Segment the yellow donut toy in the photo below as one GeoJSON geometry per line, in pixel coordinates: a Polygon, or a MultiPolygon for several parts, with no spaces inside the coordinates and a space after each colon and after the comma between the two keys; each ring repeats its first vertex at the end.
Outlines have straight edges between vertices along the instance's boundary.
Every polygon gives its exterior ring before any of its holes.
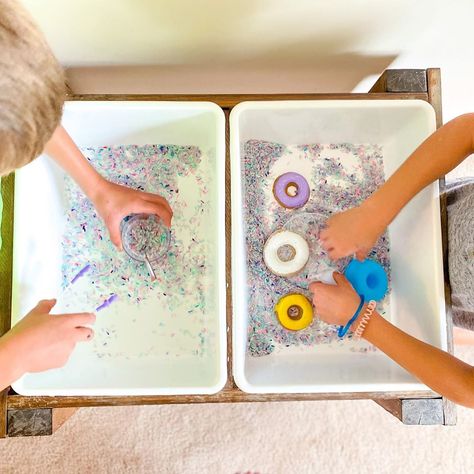
{"type": "Polygon", "coordinates": [[[301,330],[310,325],[313,319],[313,310],[311,302],[302,294],[292,293],[282,297],[275,306],[275,313],[281,325],[287,329],[295,331],[301,330]]]}

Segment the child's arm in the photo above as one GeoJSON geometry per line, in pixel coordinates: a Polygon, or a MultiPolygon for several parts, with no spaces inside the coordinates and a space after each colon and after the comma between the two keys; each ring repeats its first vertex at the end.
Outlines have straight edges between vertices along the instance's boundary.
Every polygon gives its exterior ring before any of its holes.
{"type": "MultiPolygon", "coordinates": [[[[433,390],[459,404],[469,407],[474,409],[474,368],[451,355],[414,338],[392,325],[375,311],[371,317],[362,336],[382,351],[433,390]]],[[[333,275],[338,285],[328,285],[321,283],[311,283],[310,288],[313,293],[313,302],[317,315],[328,324],[345,325],[357,309],[359,304],[359,298],[354,289],[343,275],[336,273],[333,275]]],[[[360,316],[352,326],[353,331],[357,326],[360,316]]],[[[359,314],[364,314],[365,307],[359,314]]]]}
{"type": "Polygon", "coordinates": [[[107,181],[94,169],[74,143],[64,128],[60,126],[56,130],[51,139],[46,145],[45,152],[55,160],[78,184],[93,203],[108,228],[112,242],[121,249],[120,222],[125,216],[135,213],[145,213],[154,214],[161,218],[168,227],[171,225],[172,211],[166,199],[158,195],[139,191],[107,181]]]}
{"type": "Polygon", "coordinates": [[[405,205],[419,192],[430,183],[446,174],[454,168],[468,156],[474,152],[474,114],[465,114],[449,122],[434,133],[421,144],[389,179],[386,183],[382,186],[360,206],[336,215],[329,219],[327,223],[327,228],[322,231],[320,236],[323,246],[334,260],[355,253],[359,259],[363,259],[373,246],[378,238],[405,205]]]}
{"type": "Polygon", "coordinates": [[[95,323],[95,314],[83,313],[60,315],[51,315],[50,312],[54,306],[55,300],[40,301],[37,306],[16,325],[0,339],[0,390],[8,386],[27,372],[37,372],[63,366],[67,361],[76,344],[81,341],[91,340],[93,333],[92,329],[85,326],[95,323]]]}

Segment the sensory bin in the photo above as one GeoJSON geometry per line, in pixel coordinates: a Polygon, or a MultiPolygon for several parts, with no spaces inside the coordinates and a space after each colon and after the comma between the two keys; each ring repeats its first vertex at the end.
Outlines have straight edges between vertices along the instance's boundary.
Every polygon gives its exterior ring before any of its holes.
{"type": "Polygon", "coordinates": [[[146,265],[123,252],[118,252],[111,242],[107,230],[92,204],[72,180],[46,157],[41,157],[17,173],[15,191],[15,229],[12,322],[16,322],[40,299],[51,297],[59,298],[54,313],[96,311],[95,336],[89,344],[79,344],[64,368],[25,376],[13,385],[17,392],[28,395],[115,395],[215,393],[226,381],[225,264],[225,241],[220,229],[224,219],[224,118],[222,110],[212,103],[117,102],[75,102],[66,104],[63,124],[93,166],[111,181],[144,191],[160,194],[168,200],[174,211],[172,231],[164,247],[165,255],[151,255],[157,280],[152,280],[146,265]],[[83,275],[75,279],[87,267],[83,275]]]}
{"type": "MultiPolygon", "coordinates": [[[[425,138],[435,130],[435,115],[431,106],[422,101],[338,100],[276,101],[243,102],[233,109],[230,117],[232,189],[233,374],[238,387],[249,393],[345,392],[417,390],[426,388],[381,352],[374,349],[364,341],[356,341],[349,336],[341,340],[337,335],[338,328],[315,319],[304,329],[290,330],[280,324],[273,309],[284,295],[297,293],[309,298],[308,285],[317,276],[326,282],[333,269],[344,271],[349,259],[331,263],[319,245],[318,236],[321,227],[330,215],[357,205],[387,179],[425,138]],[[263,259],[263,248],[267,238],[281,228],[304,235],[311,249],[309,260],[301,272],[282,277],[269,271],[263,259]],[[273,195],[275,178],[288,173],[298,173],[309,183],[310,195],[306,204],[292,209],[282,206],[273,195]]],[[[421,192],[396,218],[374,248],[370,257],[382,265],[390,280],[389,292],[377,308],[385,318],[411,334],[438,347],[445,347],[445,322],[438,184],[434,183],[421,192]]]]}

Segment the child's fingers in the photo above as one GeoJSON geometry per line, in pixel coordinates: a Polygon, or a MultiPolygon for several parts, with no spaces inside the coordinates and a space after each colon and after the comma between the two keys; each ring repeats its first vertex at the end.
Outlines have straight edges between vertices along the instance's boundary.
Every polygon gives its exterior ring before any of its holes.
{"type": "Polygon", "coordinates": [[[315,281],[317,282],[312,282],[309,286],[309,290],[313,293],[313,297],[315,298],[319,295],[320,297],[325,291],[325,289],[329,286],[325,283],[320,281],[315,281]]]}
{"type": "Polygon", "coordinates": [[[336,271],[334,272],[333,273],[333,277],[337,285],[344,285],[348,284],[348,281],[344,275],[336,271]]]}
{"type": "Polygon", "coordinates": [[[113,225],[109,227],[109,236],[112,243],[120,250],[122,250],[122,242],[120,228],[120,224],[118,223],[114,223],[113,225]]]}
{"type": "Polygon", "coordinates": [[[319,282],[312,282],[309,286],[309,290],[313,293],[315,293],[320,285],[323,283],[319,282]]]}
{"type": "Polygon", "coordinates": [[[158,204],[161,204],[169,213],[172,218],[173,215],[173,211],[170,205],[167,201],[167,200],[161,197],[159,197],[160,199],[158,202],[158,204]]]}
{"type": "Polygon", "coordinates": [[[144,201],[142,206],[140,212],[144,212],[150,214],[154,214],[161,218],[167,227],[171,227],[171,222],[172,214],[168,210],[168,209],[161,205],[153,202],[148,201],[144,201]]]}
{"type": "Polygon", "coordinates": [[[332,249],[328,249],[327,252],[331,260],[336,260],[340,258],[342,258],[342,256],[338,250],[334,248],[330,248],[332,249]]]}
{"type": "Polygon", "coordinates": [[[65,320],[70,325],[77,328],[85,326],[94,324],[96,319],[95,313],[74,313],[72,314],[65,314],[57,316],[65,320]]]}
{"type": "Polygon", "coordinates": [[[149,202],[164,206],[172,215],[173,213],[172,209],[168,202],[163,196],[156,194],[144,192],[140,193],[144,199],[149,202]]]}
{"type": "Polygon", "coordinates": [[[156,202],[154,203],[160,204],[167,208],[171,215],[173,215],[173,211],[170,205],[167,200],[163,197],[159,195],[150,193],[143,193],[146,198],[147,201],[156,202]]]}
{"type": "Polygon", "coordinates": [[[346,256],[344,255],[339,255],[342,253],[341,250],[341,246],[335,239],[328,237],[325,241],[321,241],[320,243],[324,250],[327,252],[331,259],[336,259],[346,256]]]}
{"type": "Polygon", "coordinates": [[[56,299],[52,299],[48,300],[43,300],[39,301],[35,309],[37,311],[43,313],[48,313],[52,310],[56,303],[56,299]]]}
{"type": "Polygon", "coordinates": [[[74,334],[74,340],[78,342],[83,341],[91,340],[93,337],[94,333],[92,329],[87,327],[79,327],[75,329],[74,334]]]}
{"type": "Polygon", "coordinates": [[[320,244],[323,248],[323,249],[327,251],[331,250],[334,246],[333,242],[331,241],[333,240],[328,237],[327,236],[325,240],[321,240],[320,238],[320,244]]]}
{"type": "Polygon", "coordinates": [[[320,244],[323,248],[324,250],[328,251],[334,247],[334,246],[330,240],[326,239],[327,240],[320,240],[320,244]]]}
{"type": "Polygon", "coordinates": [[[322,229],[319,234],[319,240],[323,242],[327,240],[329,237],[329,229],[326,227],[322,229]]]}
{"type": "Polygon", "coordinates": [[[342,246],[338,245],[340,246],[335,246],[327,251],[329,256],[332,260],[337,260],[348,256],[353,254],[355,250],[352,246],[342,246]]]}
{"type": "Polygon", "coordinates": [[[365,260],[367,256],[368,252],[367,250],[358,250],[355,254],[357,260],[361,261],[361,262],[365,260]]]}

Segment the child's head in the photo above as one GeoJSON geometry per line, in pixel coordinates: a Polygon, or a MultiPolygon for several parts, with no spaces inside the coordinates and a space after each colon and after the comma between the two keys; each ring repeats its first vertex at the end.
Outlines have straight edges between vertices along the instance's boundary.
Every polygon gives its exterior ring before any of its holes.
{"type": "Polygon", "coordinates": [[[36,27],[27,12],[14,0],[0,0],[0,177],[30,162],[41,153],[45,145],[60,122],[65,93],[65,84],[63,72],[48,46],[42,34],[36,27]]]}

